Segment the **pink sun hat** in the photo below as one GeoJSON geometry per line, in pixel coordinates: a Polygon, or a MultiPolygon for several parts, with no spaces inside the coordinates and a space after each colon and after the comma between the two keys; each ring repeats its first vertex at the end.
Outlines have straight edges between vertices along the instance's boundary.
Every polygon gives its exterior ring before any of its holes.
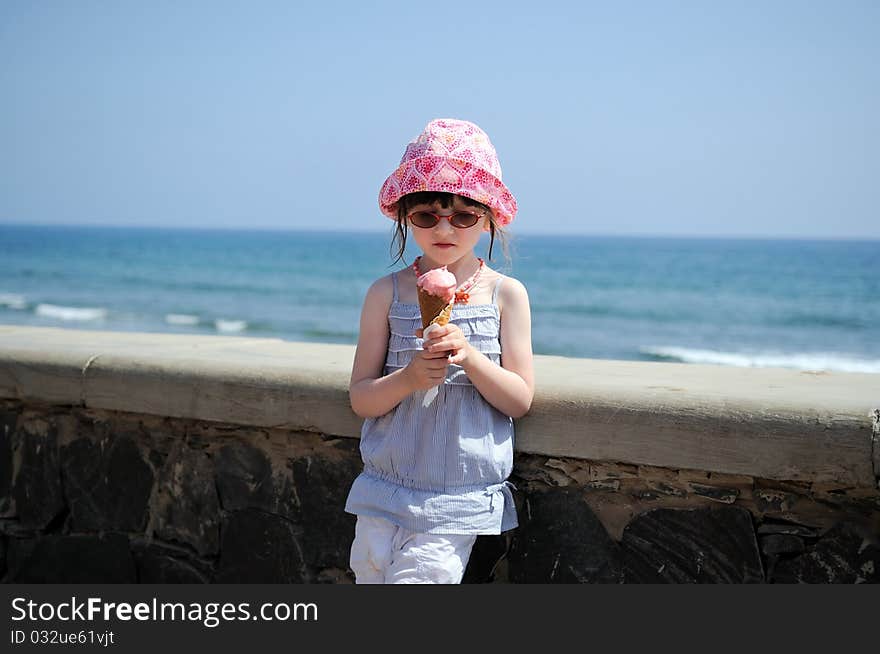
{"type": "Polygon", "coordinates": [[[435,119],[430,122],[419,136],[408,144],[399,166],[383,183],[379,196],[380,211],[390,218],[397,219],[398,200],[406,194],[424,191],[446,192],[464,196],[488,206],[493,210],[497,223],[502,226],[509,224],[517,213],[517,204],[515,198],[503,183],[501,167],[494,148],[485,132],[472,122],[454,119],[435,119]]]}

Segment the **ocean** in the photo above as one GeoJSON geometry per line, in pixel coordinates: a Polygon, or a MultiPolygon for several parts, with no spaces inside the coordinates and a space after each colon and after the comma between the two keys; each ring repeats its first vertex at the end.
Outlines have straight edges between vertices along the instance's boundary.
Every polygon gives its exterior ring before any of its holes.
{"type": "MultiPolygon", "coordinates": [[[[525,283],[531,297],[534,353],[578,357],[880,373],[880,274],[876,265],[879,241],[841,241],[516,235],[512,242],[511,263],[505,263],[497,243],[491,264],[525,283]]],[[[371,281],[391,271],[390,233],[358,233],[0,225],[0,324],[147,332],[236,335],[311,342],[356,343],[361,302],[371,281]]]]}

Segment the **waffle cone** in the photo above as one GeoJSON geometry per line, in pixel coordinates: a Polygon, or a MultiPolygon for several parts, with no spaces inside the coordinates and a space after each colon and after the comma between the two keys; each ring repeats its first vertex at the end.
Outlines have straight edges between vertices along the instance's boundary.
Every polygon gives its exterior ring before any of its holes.
{"type": "Polygon", "coordinates": [[[431,324],[445,325],[449,322],[453,305],[453,302],[447,302],[444,298],[424,292],[420,287],[418,290],[418,297],[422,321],[422,328],[426,328],[431,324]]]}

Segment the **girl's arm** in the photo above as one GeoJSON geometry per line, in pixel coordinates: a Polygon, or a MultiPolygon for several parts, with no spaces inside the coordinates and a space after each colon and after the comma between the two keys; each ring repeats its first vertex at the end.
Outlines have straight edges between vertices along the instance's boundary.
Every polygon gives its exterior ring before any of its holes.
{"type": "Polygon", "coordinates": [[[350,382],[349,394],[352,408],[357,415],[363,418],[377,417],[383,415],[392,409],[412,392],[403,368],[383,377],[389,335],[388,314],[393,294],[393,287],[390,275],[376,281],[367,292],[361,315],[359,337],[350,382]]]}
{"type": "Polygon", "coordinates": [[[450,323],[436,332],[436,336],[425,343],[429,351],[456,350],[449,363],[461,364],[470,380],[485,399],[499,411],[513,418],[520,418],[528,412],[534,395],[534,382],[530,311],[528,295],[524,285],[512,278],[507,278],[499,293],[499,304],[502,310],[500,337],[502,348],[502,365],[498,366],[468,343],[458,327],[450,323]]]}

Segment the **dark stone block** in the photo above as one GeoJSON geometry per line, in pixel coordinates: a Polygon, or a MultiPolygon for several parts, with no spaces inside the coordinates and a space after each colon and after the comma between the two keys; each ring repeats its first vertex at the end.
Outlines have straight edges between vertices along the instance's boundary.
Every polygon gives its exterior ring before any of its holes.
{"type": "Polygon", "coordinates": [[[192,450],[182,443],[177,443],[166,460],[157,480],[155,515],[157,522],[156,532],[162,539],[187,544],[203,555],[217,554],[219,546],[219,505],[212,462],[205,452],[192,450]]]}
{"type": "Polygon", "coordinates": [[[486,535],[478,536],[474,545],[462,582],[466,584],[475,583],[489,583],[496,580],[498,563],[506,557],[508,547],[507,536],[503,535],[486,535]]]}
{"type": "Polygon", "coordinates": [[[16,434],[16,426],[19,413],[15,411],[0,409],[0,516],[9,516],[14,515],[13,474],[13,459],[14,441],[16,434]]]}
{"type": "Polygon", "coordinates": [[[778,583],[880,583],[880,548],[875,535],[866,533],[850,523],[838,523],[824,535],[805,553],[790,560],[781,561],[776,565],[771,582],[778,583]]]}
{"type": "Polygon", "coordinates": [[[291,462],[296,491],[300,506],[301,522],[303,529],[303,556],[308,564],[317,568],[348,568],[350,549],[354,536],[355,517],[343,511],[350,487],[361,468],[360,462],[355,459],[341,461],[312,456],[307,458],[296,459],[291,462]]]}
{"type": "Polygon", "coordinates": [[[687,493],[686,491],[671,484],[660,481],[656,481],[652,482],[649,482],[649,487],[658,494],[680,497],[686,497],[687,493]]]}
{"type": "Polygon", "coordinates": [[[249,509],[230,513],[222,524],[222,543],[217,575],[215,581],[219,583],[304,583],[309,581],[301,553],[298,530],[294,524],[278,516],[249,509]]]}
{"type": "Polygon", "coordinates": [[[22,526],[17,519],[0,519],[0,534],[3,534],[11,538],[35,538],[41,533],[37,530],[22,526]]]}
{"type": "Polygon", "coordinates": [[[30,536],[15,537],[11,536],[6,536],[6,541],[7,553],[6,560],[8,577],[6,581],[14,581],[16,571],[20,569],[31,555],[38,541],[39,534],[35,534],[30,536]]]}
{"type": "Polygon", "coordinates": [[[584,500],[580,489],[572,487],[557,487],[529,493],[525,500],[525,506],[518,509],[520,527],[515,531],[508,559],[510,581],[517,583],[620,583],[621,577],[619,546],[610,537],[601,523],[584,500]]]}
{"type": "Polygon", "coordinates": [[[135,554],[139,583],[179,584],[198,583],[207,583],[209,578],[186,558],[180,558],[180,553],[160,546],[150,546],[140,551],[135,554]]]}
{"type": "Polygon", "coordinates": [[[814,528],[787,522],[779,522],[766,520],[757,527],[757,535],[782,534],[794,535],[807,538],[817,538],[820,531],[814,528]]]}
{"type": "Polygon", "coordinates": [[[154,479],[152,470],[143,459],[140,450],[130,437],[108,437],[99,443],[86,438],[78,439],[61,449],[62,478],[71,513],[71,528],[75,531],[109,531],[142,532],[146,525],[148,512],[148,505],[154,479]]]}
{"type": "Polygon", "coordinates": [[[624,530],[621,542],[625,555],[625,582],[630,583],[760,583],[765,579],[750,513],[738,507],[720,507],[696,509],[654,509],[636,516],[624,530]]]}
{"type": "Polygon", "coordinates": [[[770,534],[760,537],[761,546],[761,550],[765,555],[796,554],[806,551],[803,539],[795,535],[781,534],[770,534]]]}
{"type": "Polygon", "coordinates": [[[113,534],[103,536],[79,535],[49,535],[30,542],[17,540],[10,541],[10,547],[17,551],[9,553],[14,564],[9,566],[11,581],[19,583],[134,583],[136,579],[135,564],[125,536],[113,534]]]}
{"type": "Polygon", "coordinates": [[[48,424],[44,430],[23,430],[19,438],[20,466],[14,482],[14,495],[17,513],[22,526],[37,529],[44,529],[66,510],[62,489],[57,441],[57,431],[54,425],[48,424]]]}
{"type": "Polygon", "coordinates": [[[219,496],[222,507],[228,511],[252,508],[280,515],[294,521],[299,521],[299,508],[293,489],[293,480],[289,470],[279,474],[274,473],[269,457],[265,452],[255,447],[236,442],[222,447],[215,456],[215,471],[219,496]]]}
{"type": "Polygon", "coordinates": [[[726,504],[733,504],[739,495],[739,491],[734,488],[728,488],[694,483],[690,483],[689,487],[694,494],[726,504]]]}

